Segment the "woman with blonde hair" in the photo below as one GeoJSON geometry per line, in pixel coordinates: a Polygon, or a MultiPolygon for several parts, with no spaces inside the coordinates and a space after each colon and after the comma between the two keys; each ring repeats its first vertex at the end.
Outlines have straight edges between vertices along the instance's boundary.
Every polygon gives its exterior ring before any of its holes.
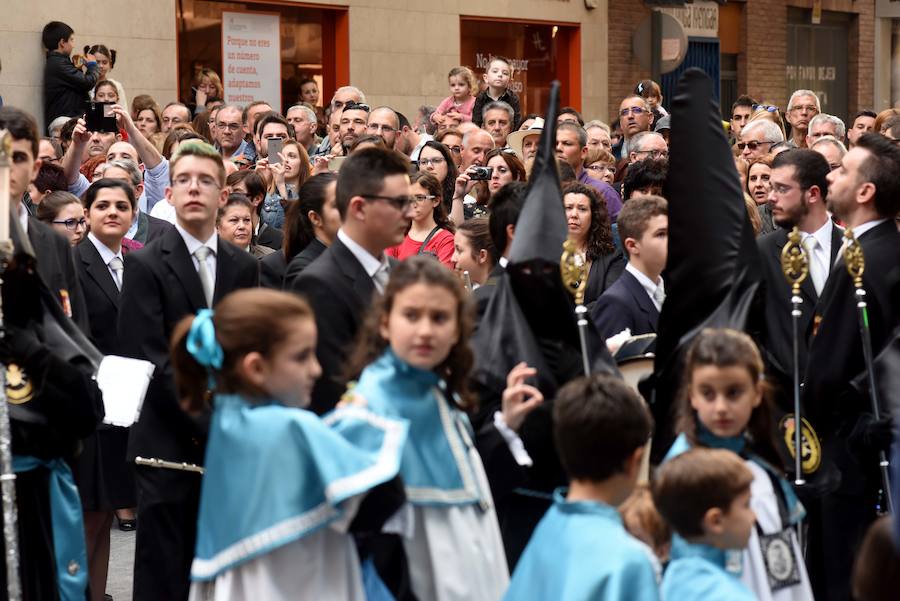
{"type": "Polygon", "coordinates": [[[224,99],[224,89],[219,75],[213,70],[209,68],[201,68],[194,77],[192,83],[192,89],[194,92],[194,106],[192,114],[195,115],[207,111],[207,103],[224,99]]]}

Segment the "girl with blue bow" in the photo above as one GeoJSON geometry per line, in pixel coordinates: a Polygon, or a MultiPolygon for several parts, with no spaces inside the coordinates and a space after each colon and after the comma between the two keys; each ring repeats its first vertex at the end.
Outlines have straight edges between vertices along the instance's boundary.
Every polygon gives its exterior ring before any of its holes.
{"type": "MultiPolygon", "coordinates": [[[[758,518],[746,549],[720,553],[723,567],[740,578],[760,601],[812,600],[813,596],[806,568],[795,530],[806,514],[791,486],[783,476],[784,470],[772,438],[775,429],[772,419],[770,394],[764,379],[764,365],[760,352],[751,338],[742,332],[726,329],[705,329],[696,337],[687,353],[681,390],[678,399],[678,420],[676,426],[679,435],[666,457],[671,458],[697,446],[728,449],[742,457],[754,476],[751,486],[751,507],[758,518]]],[[[690,552],[684,540],[675,535],[672,547],[672,560],[681,552],[690,552]]]]}
{"type": "Polygon", "coordinates": [[[473,326],[472,307],[463,285],[449,270],[430,257],[412,257],[394,268],[382,299],[370,315],[350,367],[354,374],[361,372],[357,383],[348,391],[346,403],[365,406],[384,417],[409,421],[409,439],[403,449],[400,470],[409,504],[390,521],[392,531],[399,534],[402,549],[408,559],[409,588],[416,599],[434,601],[495,601],[503,595],[510,578],[491,493],[464,409],[471,401],[466,382],[474,360],[468,341],[473,326]]]}
{"type": "Polygon", "coordinates": [[[187,412],[196,413],[207,409],[208,390],[212,390],[212,412],[201,493],[190,600],[263,599],[335,599],[363,601],[386,591],[370,565],[361,565],[351,533],[362,522],[375,529],[403,503],[402,495],[391,491],[395,504],[370,503],[373,496],[396,481],[407,430],[405,422],[382,418],[360,407],[342,408],[322,419],[306,409],[312,388],[322,371],[315,356],[316,326],[310,306],[292,294],[262,289],[249,289],[231,293],[218,304],[215,313],[207,309],[183,320],[173,333],[172,352],[179,395],[187,412]]]}

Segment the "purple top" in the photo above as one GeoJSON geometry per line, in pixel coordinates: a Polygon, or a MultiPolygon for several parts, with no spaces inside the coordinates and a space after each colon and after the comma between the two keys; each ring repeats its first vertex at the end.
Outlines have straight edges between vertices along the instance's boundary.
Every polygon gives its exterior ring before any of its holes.
{"type": "Polygon", "coordinates": [[[615,223],[622,206],[621,198],[614,188],[605,182],[591,178],[588,174],[587,170],[583,169],[577,178],[577,182],[592,186],[601,196],[605,201],[610,219],[610,223],[615,223]]]}

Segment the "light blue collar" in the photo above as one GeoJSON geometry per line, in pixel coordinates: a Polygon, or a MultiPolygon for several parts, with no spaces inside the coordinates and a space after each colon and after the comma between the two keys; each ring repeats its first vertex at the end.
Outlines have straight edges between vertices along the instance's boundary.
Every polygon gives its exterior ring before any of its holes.
{"type": "Polygon", "coordinates": [[[564,513],[571,514],[590,514],[607,519],[623,526],[623,521],[620,513],[615,507],[599,501],[586,500],[576,501],[570,501],[566,498],[567,492],[567,488],[557,488],[553,493],[553,497],[554,503],[558,510],[564,513]]]}

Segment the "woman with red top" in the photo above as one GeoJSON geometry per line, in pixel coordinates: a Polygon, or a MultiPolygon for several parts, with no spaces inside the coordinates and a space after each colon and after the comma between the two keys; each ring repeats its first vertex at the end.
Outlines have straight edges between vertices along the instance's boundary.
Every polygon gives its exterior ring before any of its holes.
{"type": "Polygon", "coordinates": [[[452,258],[455,250],[453,230],[443,205],[441,184],[435,176],[425,172],[416,172],[411,177],[411,192],[414,214],[410,228],[401,244],[387,250],[387,254],[401,260],[419,254],[431,254],[448,268],[453,269],[452,258]]]}

